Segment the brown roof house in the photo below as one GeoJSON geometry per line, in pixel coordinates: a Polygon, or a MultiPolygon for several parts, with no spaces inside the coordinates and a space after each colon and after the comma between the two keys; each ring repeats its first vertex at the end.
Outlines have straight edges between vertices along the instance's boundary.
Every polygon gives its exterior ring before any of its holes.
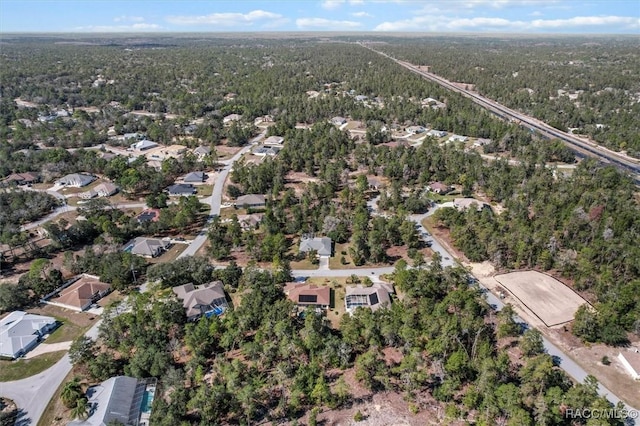
{"type": "Polygon", "coordinates": [[[451,187],[441,182],[434,182],[430,184],[429,183],[428,189],[432,192],[438,194],[445,194],[451,191],[451,187]]]}
{"type": "Polygon", "coordinates": [[[78,311],[83,311],[90,307],[95,302],[110,293],[111,289],[111,285],[100,281],[99,277],[86,274],[82,274],[73,281],[66,287],[59,291],[57,296],[46,301],[46,303],[78,311]]]}
{"type": "Polygon", "coordinates": [[[369,308],[373,311],[390,305],[391,301],[390,297],[390,293],[393,293],[393,288],[391,285],[383,283],[376,283],[371,286],[367,287],[360,285],[346,287],[345,304],[346,312],[351,314],[359,307],[369,308]]]}
{"type": "Polygon", "coordinates": [[[620,353],[618,357],[619,361],[621,362],[625,369],[631,376],[634,380],[640,380],[640,350],[636,348],[633,350],[626,351],[620,353]]]}
{"type": "Polygon", "coordinates": [[[301,284],[290,283],[285,287],[284,291],[288,298],[300,308],[312,307],[318,309],[328,309],[330,305],[331,295],[331,287],[308,284],[299,285],[301,284]]]}
{"type": "Polygon", "coordinates": [[[198,286],[195,286],[191,283],[173,288],[173,292],[181,300],[186,311],[186,315],[189,320],[194,320],[203,315],[209,317],[213,315],[220,316],[228,307],[228,305],[224,291],[223,284],[221,281],[215,281],[198,286]]]}
{"type": "Polygon", "coordinates": [[[237,215],[238,221],[242,229],[246,231],[256,229],[262,221],[264,214],[260,213],[255,213],[253,214],[237,215]]]}
{"type": "Polygon", "coordinates": [[[3,183],[9,184],[24,185],[32,184],[38,182],[39,178],[36,173],[26,172],[28,173],[15,173],[10,175],[4,179],[3,183]]]}

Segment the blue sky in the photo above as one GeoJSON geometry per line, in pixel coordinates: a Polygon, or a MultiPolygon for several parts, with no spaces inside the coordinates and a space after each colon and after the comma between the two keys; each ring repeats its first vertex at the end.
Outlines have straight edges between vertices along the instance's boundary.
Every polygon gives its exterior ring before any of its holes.
{"type": "Polygon", "coordinates": [[[640,0],[348,0],[294,1],[194,1],[114,0],[108,1],[78,0],[74,1],[0,0],[0,33],[9,32],[170,32],[297,31],[461,32],[550,33],[595,33],[640,34],[640,0]]]}

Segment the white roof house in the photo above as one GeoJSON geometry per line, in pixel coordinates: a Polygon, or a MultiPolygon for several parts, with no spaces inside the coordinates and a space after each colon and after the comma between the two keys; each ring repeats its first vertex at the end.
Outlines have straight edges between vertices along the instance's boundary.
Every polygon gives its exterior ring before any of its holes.
{"type": "Polygon", "coordinates": [[[455,135],[451,135],[448,140],[450,142],[465,142],[469,139],[465,136],[464,136],[453,134],[455,135]]]}
{"type": "Polygon", "coordinates": [[[134,143],[130,145],[130,148],[134,150],[141,151],[148,150],[159,146],[158,143],[148,140],[145,140],[147,139],[134,143]]]}
{"type": "Polygon", "coordinates": [[[223,123],[228,123],[241,120],[242,119],[242,115],[236,114],[232,114],[225,116],[223,119],[223,123]]]}
{"type": "Polygon", "coordinates": [[[445,131],[437,130],[433,129],[427,132],[428,137],[429,136],[432,136],[438,138],[439,138],[443,137],[447,135],[447,132],[445,131]]]}
{"type": "Polygon", "coordinates": [[[635,351],[631,351],[621,352],[618,357],[618,358],[624,367],[634,380],[640,380],[640,353],[637,348],[635,351]]]}
{"type": "Polygon", "coordinates": [[[18,358],[36,346],[39,342],[42,336],[50,332],[58,326],[57,321],[51,317],[31,314],[21,311],[14,311],[0,321],[0,356],[11,358],[18,358]]]}
{"type": "Polygon", "coordinates": [[[262,143],[265,145],[282,145],[284,141],[284,138],[281,136],[270,136],[262,143]]]}
{"type": "Polygon", "coordinates": [[[63,177],[58,180],[57,183],[64,186],[71,187],[83,187],[88,185],[94,181],[96,177],[91,175],[74,173],[75,174],[70,174],[63,177]]]}

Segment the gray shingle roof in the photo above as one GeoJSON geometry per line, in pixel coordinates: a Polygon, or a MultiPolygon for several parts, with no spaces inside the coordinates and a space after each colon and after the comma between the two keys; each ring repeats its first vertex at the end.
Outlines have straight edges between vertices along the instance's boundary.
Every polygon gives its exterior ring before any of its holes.
{"type": "Polygon", "coordinates": [[[55,318],[31,314],[21,311],[14,311],[0,321],[0,355],[12,358],[31,347],[37,341],[43,330],[47,330],[54,327],[56,323],[55,318]]]}
{"type": "Polygon", "coordinates": [[[316,237],[314,238],[303,238],[300,243],[299,250],[301,252],[307,252],[313,250],[317,251],[318,255],[323,256],[330,256],[332,251],[332,242],[331,238],[325,237],[316,237]]]}

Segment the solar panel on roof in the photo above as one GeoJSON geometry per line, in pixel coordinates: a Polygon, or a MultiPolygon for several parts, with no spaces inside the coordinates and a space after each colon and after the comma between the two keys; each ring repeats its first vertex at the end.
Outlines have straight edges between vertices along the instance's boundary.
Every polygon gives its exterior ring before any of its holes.
{"type": "Polygon", "coordinates": [[[373,293],[369,295],[370,305],[373,306],[379,303],[379,301],[377,293],[373,293]]]}
{"type": "Polygon", "coordinates": [[[299,295],[299,302],[302,303],[316,303],[317,301],[317,295],[299,295]]]}

